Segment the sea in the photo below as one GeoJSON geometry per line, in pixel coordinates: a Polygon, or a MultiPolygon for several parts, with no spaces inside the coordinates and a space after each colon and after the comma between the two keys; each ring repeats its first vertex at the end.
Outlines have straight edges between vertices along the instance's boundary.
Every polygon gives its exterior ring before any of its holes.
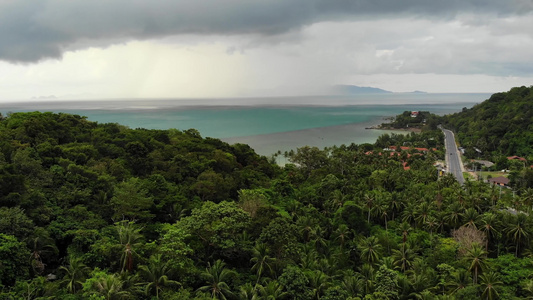
{"type": "Polygon", "coordinates": [[[383,123],[388,118],[406,111],[428,111],[440,115],[450,114],[461,111],[465,107],[469,108],[489,98],[491,94],[437,94],[415,93],[392,93],[343,96],[275,97],[200,99],[148,99],[44,100],[34,99],[30,101],[6,102],[0,103],[0,112],[4,115],[14,112],[38,111],[61,112],[86,116],[88,120],[104,123],[118,123],[132,128],[163,129],[173,128],[183,130],[193,128],[198,130],[203,137],[218,138],[231,144],[238,143],[248,144],[259,154],[269,156],[279,151],[284,152],[304,146],[329,147],[334,145],[372,143],[381,135],[391,131],[365,129],[383,123]]]}

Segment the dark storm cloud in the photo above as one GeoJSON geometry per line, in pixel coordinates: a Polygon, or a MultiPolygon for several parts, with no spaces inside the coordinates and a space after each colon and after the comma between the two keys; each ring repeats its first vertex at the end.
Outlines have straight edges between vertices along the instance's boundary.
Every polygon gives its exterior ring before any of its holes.
{"type": "Polygon", "coordinates": [[[319,0],[189,0],[177,1],[163,0],[159,1],[121,0],[64,1],[44,0],[42,1],[10,1],[0,2],[0,60],[15,62],[34,62],[49,58],[60,58],[63,52],[70,49],[91,46],[104,46],[129,40],[137,40],[184,34],[229,35],[248,34],[265,35],[274,35],[297,29],[319,21],[353,20],[394,16],[410,16],[426,18],[453,18],[458,12],[509,14],[518,14],[530,12],[533,8],[531,2],[524,0],[446,0],[319,0]]]}

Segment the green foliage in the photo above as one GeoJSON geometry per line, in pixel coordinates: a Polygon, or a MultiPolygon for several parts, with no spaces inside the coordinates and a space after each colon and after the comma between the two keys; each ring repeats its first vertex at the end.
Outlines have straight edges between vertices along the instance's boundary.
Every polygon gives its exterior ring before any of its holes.
{"type": "Polygon", "coordinates": [[[230,250],[244,246],[240,238],[250,223],[250,215],[240,208],[236,203],[223,201],[217,204],[209,201],[204,203],[201,207],[193,210],[191,216],[183,218],[178,222],[177,226],[183,230],[194,242],[194,247],[198,247],[195,251],[199,250],[200,247],[209,250],[212,247],[219,251],[224,250],[230,250]]]}
{"type": "MultiPolygon", "coordinates": [[[[433,163],[442,153],[442,132],[425,130],[420,133],[382,135],[375,145],[340,145],[322,149],[307,147],[283,154],[294,163],[279,167],[257,154],[246,144],[229,145],[217,139],[202,138],[198,131],[132,129],[116,124],[98,124],[77,116],[48,113],[16,113],[0,119],[0,298],[69,299],[210,299],[214,298],[277,299],[467,299],[489,298],[518,299],[532,296],[531,270],[531,213],[525,210],[533,205],[533,193],[528,188],[531,175],[502,155],[496,163],[517,168],[510,177],[519,189],[514,195],[476,182],[460,186],[452,176],[437,177],[433,163]],[[436,152],[422,153],[413,149],[394,155],[383,155],[383,148],[391,146],[438,148],[436,152]],[[474,236],[457,237],[457,228],[472,228],[478,244],[473,244],[474,236]],[[57,278],[48,280],[41,274],[56,274],[57,278]],[[411,170],[403,170],[404,161],[411,170]]],[[[431,116],[427,121],[428,128],[436,125],[431,116]]]]}
{"type": "Polygon", "coordinates": [[[461,112],[443,117],[442,121],[445,127],[452,129],[460,134],[457,135],[460,144],[468,148],[476,147],[481,150],[484,156],[489,155],[494,152],[509,156],[515,155],[527,157],[533,154],[531,146],[533,140],[533,136],[530,130],[533,122],[533,110],[531,105],[533,98],[533,87],[527,87],[523,86],[513,88],[507,92],[494,94],[487,100],[469,109],[465,109],[461,112]]]}
{"type": "Polygon", "coordinates": [[[24,243],[20,242],[13,236],[0,233],[0,285],[13,285],[17,279],[27,279],[30,267],[28,261],[30,254],[24,243]]]}
{"type": "Polygon", "coordinates": [[[293,265],[288,265],[283,271],[283,272],[279,278],[279,282],[284,288],[284,290],[291,299],[311,299],[311,292],[308,288],[309,281],[301,269],[293,265]]]}

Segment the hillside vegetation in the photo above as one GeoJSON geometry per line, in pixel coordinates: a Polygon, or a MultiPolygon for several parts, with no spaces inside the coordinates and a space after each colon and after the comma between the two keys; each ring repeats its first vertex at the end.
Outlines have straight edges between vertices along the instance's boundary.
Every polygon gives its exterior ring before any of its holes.
{"type": "Polygon", "coordinates": [[[229,145],[216,139],[203,138],[197,130],[158,130],[132,129],[116,124],[99,124],[75,115],[33,112],[12,114],[0,120],[0,299],[410,299],[521,299],[533,296],[532,223],[533,190],[527,189],[517,196],[479,182],[469,182],[462,188],[450,174],[439,178],[434,163],[443,156],[441,131],[426,131],[421,134],[383,135],[375,145],[341,145],[323,149],[305,147],[284,154],[287,164],[282,167],[257,154],[246,144],[229,145]],[[391,146],[403,150],[392,153],[391,146]]]}
{"type": "Polygon", "coordinates": [[[510,91],[494,94],[487,100],[470,108],[464,108],[461,112],[443,117],[441,121],[446,127],[455,131],[459,142],[463,147],[468,147],[470,156],[474,156],[473,148],[475,147],[482,151],[484,157],[500,154],[506,156],[516,155],[533,159],[533,86],[529,87],[514,87],[510,91]]]}

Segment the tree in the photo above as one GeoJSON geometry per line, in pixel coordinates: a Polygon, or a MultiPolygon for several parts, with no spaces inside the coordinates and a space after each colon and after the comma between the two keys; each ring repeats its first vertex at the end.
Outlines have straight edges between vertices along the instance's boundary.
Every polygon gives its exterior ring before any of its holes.
{"type": "Polygon", "coordinates": [[[308,289],[309,280],[301,269],[293,265],[288,265],[283,271],[281,275],[278,280],[283,287],[289,299],[310,299],[312,296],[312,291],[308,289]]]}
{"type": "Polygon", "coordinates": [[[188,257],[194,252],[187,243],[186,241],[190,236],[183,228],[179,227],[176,224],[172,225],[168,224],[163,227],[163,233],[160,241],[160,245],[158,250],[161,255],[163,260],[167,263],[169,268],[173,271],[178,271],[186,269],[193,264],[193,261],[188,257]]]}
{"type": "Polygon", "coordinates": [[[12,235],[20,239],[26,238],[33,232],[34,226],[32,220],[26,216],[23,209],[19,207],[8,208],[6,207],[0,207],[0,232],[8,235],[12,235]]]}
{"type": "Polygon", "coordinates": [[[63,272],[64,276],[61,283],[66,286],[67,291],[72,294],[75,294],[78,290],[82,288],[83,283],[89,274],[90,268],[84,264],[80,258],[76,258],[71,256],[68,261],[68,266],[62,266],[58,269],[63,272]]]}
{"type": "Polygon", "coordinates": [[[489,249],[490,242],[496,238],[500,236],[500,232],[496,229],[500,222],[496,214],[492,213],[486,213],[482,215],[480,229],[485,233],[486,239],[486,249],[489,249]]]}
{"type": "Polygon", "coordinates": [[[111,204],[114,210],[113,218],[116,220],[124,219],[137,220],[148,219],[154,216],[149,212],[153,204],[152,198],[148,195],[148,191],[144,188],[141,179],[133,177],[128,180],[120,183],[115,186],[113,196],[111,199],[111,204]]]}
{"type": "Polygon", "coordinates": [[[145,285],[145,293],[147,296],[152,295],[154,291],[157,299],[159,299],[159,295],[163,290],[163,288],[171,286],[177,286],[180,284],[176,281],[168,279],[168,261],[162,261],[162,256],[160,254],[155,256],[151,256],[149,260],[148,265],[140,265],[139,268],[142,278],[146,280],[143,284],[142,282],[141,285],[145,285]]]}
{"type": "Polygon", "coordinates": [[[214,247],[216,251],[231,251],[242,247],[243,240],[240,238],[248,227],[250,223],[250,215],[238,206],[236,203],[223,201],[217,204],[209,201],[204,203],[201,207],[193,210],[191,215],[182,219],[177,223],[177,227],[183,229],[186,234],[190,235],[192,240],[201,243],[202,247],[194,250],[203,250],[208,256],[214,247]]]}
{"type": "Polygon", "coordinates": [[[227,269],[225,267],[226,264],[220,260],[216,260],[212,266],[209,262],[205,271],[201,275],[208,284],[197,289],[202,292],[208,292],[212,295],[213,299],[225,299],[233,297],[233,294],[229,286],[226,281],[230,279],[231,276],[235,275],[235,272],[227,269]]]}
{"type": "Polygon", "coordinates": [[[358,251],[359,249],[361,259],[365,262],[372,264],[376,263],[380,259],[381,255],[382,248],[376,236],[371,236],[362,239],[357,245],[358,251]]]}
{"type": "Polygon", "coordinates": [[[384,266],[381,266],[376,274],[376,282],[375,291],[383,293],[387,298],[385,299],[398,299],[399,295],[398,294],[398,281],[397,277],[398,277],[397,273],[391,270],[384,266]]]}
{"type": "Polygon", "coordinates": [[[518,256],[521,251],[521,246],[526,243],[529,239],[531,223],[528,216],[525,214],[520,212],[515,215],[509,213],[505,218],[505,230],[508,236],[515,244],[515,255],[518,256]]]}
{"type": "Polygon", "coordinates": [[[465,255],[465,259],[469,265],[468,269],[473,275],[473,284],[477,284],[478,275],[482,271],[485,266],[485,260],[487,253],[480,244],[474,243],[476,244],[472,244],[472,247],[468,249],[465,255]]]}
{"type": "Polygon", "coordinates": [[[488,272],[486,273],[481,275],[480,278],[481,279],[482,297],[484,299],[491,300],[498,299],[499,295],[496,288],[497,287],[503,284],[499,279],[499,277],[497,273],[493,272],[488,272]]]}
{"type": "Polygon", "coordinates": [[[276,260],[269,255],[270,253],[269,248],[263,243],[257,243],[255,247],[252,249],[253,253],[253,257],[250,259],[253,264],[251,270],[256,272],[257,278],[256,285],[260,279],[264,272],[268,274],[273,274],[273,265],[276,260]]]}
{"type": "Polygon", "coordinates": [[[13,236],[0,233],[0,285],[5,285],[10,286],[14,284],[17,279],[26,279],[29,274],[29,269],[28,258],[30,255],[29,251],[24,243],[20,242],[13,236]]]}
{"type": "Polygon", "coordinates": [[[88,297],[100,296],[106,300],[131,299],[133,298],[131,293],[124,289],[124,281],[116,274],[109,274],[104,271],[95,270],[90,278],[83,283],[83,287],[84,295],[88,297]]]}
{"type": "Polygon", "coordinates": [[[132,271],[134,266],[134,256],[138,256],[136,249],[142,245],[143,236],[140,234],[141,228],[137,227],[134,222],[126,221],[122,221],[115,224],[115,228],[118,234],[120,245],[122,252],[121,260],[122,264],[122,270],[132,271]]]}
{"type": "Polygon", "coordinates": [[[403,272],[404,272],[410,269],[412,265],[412,263],[415,257],[415,254],[408,244],[403,244],[398,250],[393,248],[393,252],[392,256],[394,260],[394,265],[403,272]]]}

